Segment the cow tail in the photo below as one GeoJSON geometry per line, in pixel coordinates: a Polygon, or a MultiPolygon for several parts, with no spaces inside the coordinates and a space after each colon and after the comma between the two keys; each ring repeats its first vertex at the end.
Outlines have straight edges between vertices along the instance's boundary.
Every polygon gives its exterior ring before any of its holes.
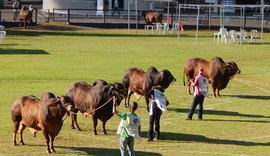
{"type": "Polygon", "coordinates": [[[185,87],[185,69],[184,67],[183,74],[183,84],[185,87]]]}

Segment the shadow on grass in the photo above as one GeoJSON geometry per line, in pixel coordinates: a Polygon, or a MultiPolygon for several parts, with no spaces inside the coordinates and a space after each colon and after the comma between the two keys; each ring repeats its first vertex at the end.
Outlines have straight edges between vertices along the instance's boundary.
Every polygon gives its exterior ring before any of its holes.
{"type": "Polygon", "coordinates": [[[249,146],[270,146],[270,142],[264,143],[254,142],[239,140],[235,140],[217,139],[207,138],[207,137],[200,135],[191,134],[175,133],[165,132],[161,132],[161,139],[164,140],[184,141],[189,142],[198,142],[212,144],[219,144],[232,145],[249,146]]]}
{"type": "Polygon", "coordinates": [[[270,101],[270,96],[265,96],[251,95],[221,95],[223,96],[234,97],[246,99],[250,99],[261,100],[266,100],[270,101]]]}
{"type": "MultiPolygon", "coordinates": [[[[76,36],[89,37],[93,36],[94,37],[151,37],[167,37],[175,38],[178,36],[174,35],[167,35],[145,34],[126,34],[108,33],[91,33],[85,32],[67,31],[37,31],[33,30],[29,31],[9,30],[9,32],[7,32],[11,35],[24,36],[40,36],[44,35],[51,36],[76,36]]],[[[182,33],[181,37],[187,37],[185,38],[191,37],[189,38],[193,38],[196,36],[183,34],[182,33]]],[[[200,36],[200,38],[211,38],[211,36],[200,36]]]]}
{"type": "MultiPolygon", "coordinates": [[[[111,155],[112,156],[120,155],[120,149],[103,148],[86,147],[71,147],[59,146],[55,146],[55,148],[66,148],[76,151],[80,151],[88,154],[88,155],[105,156],[111,155]]],[[[136,149],[135,148],[135,153],[136,155],[145,156],[150,156],[148,155],[155,156],[160,156],[162,155],[158,153],[148,152],[140,151],[136,151],[136,149]]]]}
{"type": "MultiPolygon", "coordinates": [[[[232,116],[244,117],[257,118],[270,118],[270,116],[259,115],[247,114],[242,114],[238,112],[225,111],[215,110],[205,110],[204,109],[203,114],[213,115],[217,115],[232,116]]],[[[189,109],[172,108],[168,108],[168,110],[175,111],[181,113],[188,113],[189,109]]],[[[195,111],[194,115],[196,113],[195,111]]]]}
{"type": "Polygon", "coordinates": [[[14,54],[18,55],[25,54],[49,54],[49,53],[43,50],[37,50],[21,49],[3,49],[0,51],[0,55],[10,55],[14,54]]]}

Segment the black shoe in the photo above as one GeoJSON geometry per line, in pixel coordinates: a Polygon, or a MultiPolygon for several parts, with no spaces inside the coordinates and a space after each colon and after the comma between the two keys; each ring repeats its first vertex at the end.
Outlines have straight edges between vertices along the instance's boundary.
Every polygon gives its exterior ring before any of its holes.
{"type": "Polygon", "coordinates": [[[152,138],[148,138],[147,141],[153,141],[153,139],[152,138]]]}
{"type": "Polygon", "coordinates": [[[155,133],[155,136],[156,140],[160,140],[160,134],[159,133],[155,133]]]}
{"type": "Polygon", "coordinates": [[[193,120],[191,118],[187,117],[186,116],[185,120],[193,120]]]}

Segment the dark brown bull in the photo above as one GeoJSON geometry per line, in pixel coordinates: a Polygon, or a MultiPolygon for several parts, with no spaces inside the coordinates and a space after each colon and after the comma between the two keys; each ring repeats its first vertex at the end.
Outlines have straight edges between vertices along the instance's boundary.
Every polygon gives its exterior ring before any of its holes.
{"type": "Polygon", "coordinates": [[[105,135],[106,134],[107,134],[105,127],[106,123],[113,115],[112,111],[113,105],[113,97],[117,98],[116,104],[117,102],[118,106],[120,104],[122,99],[123,85],[119,83],[109,84],[106,81],[102,80],[98,80],[93,83],[93,86],[92,86],[85,82],[76,82],[72,84],[69,88],[67,92],[67,96],[72,100],[75,105],[75,110],[73,114],[71,115],[72,119],[70,127],[74,129],[81,130],[79,127],[77,120],[77,114],[75,114],[79,111],[85,115],[86,117],[90,114],[92,115],[93,127],[93,131],[96,136],[97,132],[96,128],[98,123],[98,119],[102,121],[102,129],[105,135]]]}
{"type": "Polygon", "coordinates": [[[152,11],[142,11],[142,13],[141,13],[145,20],[146,24],[148,24],[161,23],[162,25],[162,21],[163,15],[161,13],[152,11]]]}
{"type": "Polygon", "coordinates": [[[220,96],[220,90],[225,89],[229,82],[229,80],[233,79],[236,74],[240,74],[241,72],[236,63],[234,62],[229,62],[225,63],[222,58],[218,57],[213,57],[210,63],[210,69],[209,75],[211,76],[210,79],[211,82],[214,95],[215,97],[217,93],[217,95],[220,96]]]}
{"type": "MultiPolygon", "coordinates": [[[[235,62],[229,62],[225,63],[220,57],[215,57],[209,62],[200,58],[192,58],[188,60],[185,66],[184,71],[185,76],[186,74],[188,87],[187,88],[188,93],[191,94],[190,89],[190,81],[193,81],[196,75],[198,75],[199,69],[203,68],[204,72],[204,74],[209,80],[212,86],[214,96],[216,97],[216,95],[220,96],[219,90],[225,89],[230,79],[231,80],[236,74],[240,74],[240,70],[235,62]]],[[[183,77],[184,82],[185,78],[183,77]]],[[[185,86],[185,81],[184,84],[185,86]]]]}
{"type": "Polygon", "coordinates": [[[21,28],[23,21],[24,23],[24,28],[28,28],[26,27],[30,28],[31,25],[32,27],[32,16],[33,10],[29,10],[26,6],[23,6],[20,11],[20,25],[19,25],[21,28]]]}
{"type": "Polygon", "coordinates": [[[69,101],[67,97],[63,96],[59,98],[55,98],[45,99],[42,101],[33,96],[24,96],[14,101],[11,112],[11,117],[13,121],[14,125],[13,138],[13,144],[17,146],[16,139],[16,134],[19,129],[20,140],[20,144],[24,145],[23,136],[23,130],[27,127],[31,128],[35,132],[41,130],[46,140],[46,147],[48,153],[55,152],[53,144],[55,138],[58,134],[62,128],[63,122],[68,112],[74,109],[74,107],[69,101]]]}
{"type": "Polygon", "coordinates": [[[150,98],[148,94],[145,94],[149,91],[150,91],[153,86],[159,86],[165,89],[167,89],[171,83],[171,82],[175,82],[176,80],[169,70],[165,70],[159,71],[154,67],[150,67],[145,73],[142,69],[134,68],[128,68],[124,73],[124,75],[122,81],[123,84],[126,92],[125,97],[125,107],[129,106],[130,98],[130,97],[134,92],[138,100],[141,96],[145,96],[146,103],[147,107],[147,110],[149,110],[149,98],[150,98]]]}

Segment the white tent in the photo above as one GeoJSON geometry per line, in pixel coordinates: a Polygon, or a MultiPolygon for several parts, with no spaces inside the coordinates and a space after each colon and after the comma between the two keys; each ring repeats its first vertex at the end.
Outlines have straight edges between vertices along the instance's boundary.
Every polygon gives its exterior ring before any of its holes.
{"type": "MultiPolygon", "coordinates": [[[[198,42],[198,37],[199,23],[200,13],[200,9],[204,7],[205,8],[210,8],[211,11],[211,8],[218,8],[220,11],[220,27],[223,28],[224,28],[224,24],[225,8],[227,7],[240,8],[240,23],[239,25],[240,29],[244,29],[245,9],[248,8],[260,8],[261,16],[261,40],[262,38],[263,31],[264,25],[264,12],[265,8],[270,8],[270,5],[205,5],[183,4],[179,4],[179,21],[181,17],[181,8],[196,9],[198,10],[196,21],[196,38],[195,43],[197,46],[198,42]]],[[[208,12],[211,13],[211,12],[212,11],[208,12]]],[[[179,34],[178,37],[179,39],[179,34]]],[[[210,20],[209,21],[210,23],[210,20]]]]}

